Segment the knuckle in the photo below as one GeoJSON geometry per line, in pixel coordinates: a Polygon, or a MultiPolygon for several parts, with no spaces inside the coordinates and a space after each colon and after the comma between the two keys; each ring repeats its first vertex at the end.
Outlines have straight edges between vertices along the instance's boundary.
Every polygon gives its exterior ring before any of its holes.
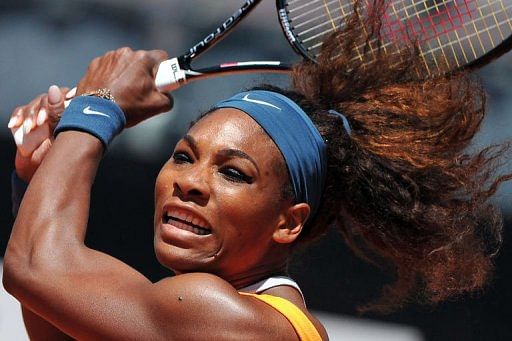
{"type": "Polygon", "coordinates": [[[142,50],[138,50],[134,52],[134,56],[138,59],[144,60],[148,58],[147,52],[142,50]]]}
{"type": "Polygon", "coordinates": [[[163,50],[154,50],[155,55],[158,59],[163,60],[169,59],[169,56],[167,52],[163,50]]]}
{"type": "Polygon", "coordinates": [[[129,47],[122,47],[118,49],[117,52],[122,55],[125,54],[129,54],[134,51],[129,47]]]}
{"type": "Polygon", "coordinates": [[[107,51],[101,58],[102,59],[106,59],[110,58],[114,56],[116,56],[117,50],[109,50],[111,51],[107,51]]]}
{"type": "Polygon", "coordinates": [[[20,116],[22,113],[24,106],[19,106],[17,107],[13,110],[11,117],[12,116],[20,116]]]}
{"type": "Polygon", "coordinates": [[[91,69],[95,67],[99,64],[102,57],[98,57],[100,56],[96,57],[90,62],[90,63],[88,67],[88,69],[91,69]]]}
{"type": "Polygon", "coordinates": [[[36,105],[42,106],[46,106],[48,103],[48,96],[46,93],[46,95],[39,97],[39,99],[36,103],[36,105]]]}

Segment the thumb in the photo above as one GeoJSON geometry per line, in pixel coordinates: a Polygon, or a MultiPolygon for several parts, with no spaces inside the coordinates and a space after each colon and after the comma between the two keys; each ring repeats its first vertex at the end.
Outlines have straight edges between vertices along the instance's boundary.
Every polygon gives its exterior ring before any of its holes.
{"type": "Polygon", "coordinates": [[[61,115],[65,108],[64,103],[64,97],[59,87],[55,85],[51,85],[48,90],[48,95],[47,99],[48,103],[48,114],[51,131],[53,131],[53,129],[59,121],[61,115]]]}
{"type": "Polygon", "coordinates": [[[58,86],[54,85],[53,85],[49,87],[48,94],[48,102],[50,106],[54,106],[59,104],[63,99],[62,93],[61,92],[58,86]]]}

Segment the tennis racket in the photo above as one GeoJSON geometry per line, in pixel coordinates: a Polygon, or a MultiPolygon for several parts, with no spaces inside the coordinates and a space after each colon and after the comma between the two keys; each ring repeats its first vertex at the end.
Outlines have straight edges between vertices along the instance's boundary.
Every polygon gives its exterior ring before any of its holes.
{"type": "MultiPolygon", "coordinates": [[[[353,46],[362,61],[363,54],[374,53],[378,47],[385,53],[396,53],[395,44],[413,40],[418,44],[419,53],[429,76],[463,68],[482,65],[510,49],[512,30],[512,0],[390,0],[385,2],[385,8],[381,20],[380,43],[366,46],[353,46]]],[[[324,40],[332,33],[345,27],[349,18],[353,15],[354,0],[276,0],[276,10],[283,33],[294,51],[306,59],[315,61],[320,53],[324,40]]],[[[191,62],[221,40],[259,4],[262,0],[247,0],[239,10],[225,20],[222,24],[182,55],[163,62],[160,66],[156,78],[157,87],[162,91],[171,91],[191,81],[214,76],[237,73],[270,72],[285,72],[290,69],[290,65],[277,61],[257,61],[229,62],[206,68],[194,69],[191,62]]],[[[368,8],[375,4],[370,0],[363,0],[363,5],[368,8]]]]}
{"type": "MultiPolygon", "coordinates": [[[[376,50],[386,53],[396,53],[397,44],[414,41],[417,45],[428,76],[465,68],[481,66],[509,50],[512,42],[512,0],[384,0],[384,9],[380,18],[380,28],[378,45],[372,42],[354,46],[356,58],[366,62],[368,54],[375,54],[376,50]]],[[[325,40],[332,33],[345,28],[349,19],[353,17],[355,0],[276,0],[276,11],[284,35],[294,51],[307,60],[316,61],[325,40]]],[[[225,20],[214,30],[180,56],[161,62],[156,75],[156,85],[161,92],[172,91],[189,82],[210,77],[239,73],[272,72],[288,72],[292,66],[280,61],[246,61],[228,62],[206,68],[194,69],[192,65],[193,61],[212,47],[231,32],[262,0],[246,0],[241,7],[225,20]]],[[[21,149],[31,134],[25,136],[20,127],[13,131],[17,145],[21,149]]],[[[371,0],[363,0],[360,4],[367,12],[377,3],[371,0]]],[[[30,145],[38,145],[36,141],[30,145]]]]}

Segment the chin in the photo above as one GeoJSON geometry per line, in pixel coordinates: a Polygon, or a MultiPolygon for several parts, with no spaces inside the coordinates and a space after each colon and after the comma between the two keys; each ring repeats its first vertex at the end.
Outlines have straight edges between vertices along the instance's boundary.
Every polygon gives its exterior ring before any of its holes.
{"type": "Polygon", "coordinates": [[[176,246],[170,245],[162,241],[155,241],[155,252],[157,259],[161,265],[171,270],[177,274],[193,272],[212,272],[211,269],[215,267],[215,257],[204,254],[198,250],[190,249],[184,249],[176,246]]]}

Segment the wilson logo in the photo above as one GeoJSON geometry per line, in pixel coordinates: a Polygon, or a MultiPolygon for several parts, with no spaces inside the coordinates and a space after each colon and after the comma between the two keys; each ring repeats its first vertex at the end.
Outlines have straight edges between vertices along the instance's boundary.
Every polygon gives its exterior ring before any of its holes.
{"type": "Polygon", "coordinates": [[[281,25],[287,37],[290,42],[295,42],[295,37],[292,31],[289,23],[287,17],[286,10],[284,9],[280,9],[279,12],[279,17],[281,25]]]}

